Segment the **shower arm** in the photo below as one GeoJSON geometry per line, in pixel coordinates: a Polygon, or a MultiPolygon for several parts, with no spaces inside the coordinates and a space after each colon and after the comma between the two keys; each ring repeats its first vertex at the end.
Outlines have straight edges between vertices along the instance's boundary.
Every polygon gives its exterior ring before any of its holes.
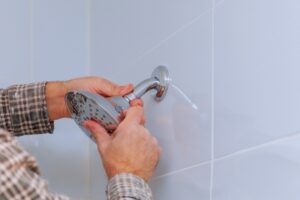
{"type": "Polygon", "coordinates": [[[135,99],[140,98],[146,93],[151,90],[156,90],[155,100],[157,101],[161,101],[165,96],[168,89],[169,84],[171,80],[169,76],[169,74],[167,68],[163,66],[158,66],[153,72],[150,78],[147,79],[141,82],[135,87],[133,92],[129,94],[124,96],[124,100],[125,99],[129,102],[135,99]]]}
{"type": "Polygon", "coordinates": [[[132,100],[141,98],[143,95],[149,91],[155,89],[159,94],[160,88],[160,81],[155,77],[151,77],[141,82],[135,87],[133,92],[123,97],[129,102],[132,101],[132,100]]]}

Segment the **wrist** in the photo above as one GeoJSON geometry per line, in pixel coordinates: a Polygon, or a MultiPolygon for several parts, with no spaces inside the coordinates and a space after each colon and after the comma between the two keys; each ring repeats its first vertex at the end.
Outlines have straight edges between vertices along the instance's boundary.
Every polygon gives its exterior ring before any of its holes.
{"type": "Polygon", "coordinates": [[[48,113],[50,122],[61,118],[68,117],[70,116],[70,114],[65,104],[64,97],[67,91],[67,89],[64,83],[65,82],[60,81],[58,82],[48,82],[46,85],[46,98],[48,113]]]}
{"type": "Polygon", "coordinates": [[[125,167],[121,169],[120,168],[118,169],[116,168],[106,169],[106,173],[108,180],[112,179],[115,176],[119,174],[131,174],[138,177],[142,179],[146,182],[150,179],[151,175],[150,173],[144,172],[140,170],[133,170],[126,167],[125,167]]]}

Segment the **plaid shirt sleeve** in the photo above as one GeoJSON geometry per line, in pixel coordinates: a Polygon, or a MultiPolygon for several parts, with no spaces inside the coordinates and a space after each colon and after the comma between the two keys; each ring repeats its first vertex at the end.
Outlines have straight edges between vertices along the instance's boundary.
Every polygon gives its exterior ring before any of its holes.
{"type": "Polygon", "coordinates": [[[111,178],[107,186],[107,194],[108,200],[133,200],[131,199],[138,200],[153,200],[151,189],[145,181],[139,177],[129,173],[120,173],[122,174],[118,174],[111,178]]]}
{"type": "Polygon", "coordinates": [[[14,85],[6,89],[0,90],[0,127],[18,136],[27,134],[52,133],[54,128],[54,123],[49,121],[46,102],[45,95],[45,90],[46,82],[42,82],[40,83],[35,83],[24,85],[14,85]]]}
{"type": "Polygon", "coordinates": [[[14,136],[8,132],[0,128],[0,199],[3,200],[67,200],[68,198],[60,195],[49,192],[47,188],[47,183],[40,177],[38,168],[36,160],[31,156],[25,150],[21,148],[14,136]]]}
{"type": "MultiPolygon", "coordinates": [[[[36,160],[19,145],[14,136],[26,135],[27,134],[52,133],[54,128],[54,123],[49,121],[45,96],[45,91],[46,81],[39,83],[34,83],[26,85],[15,85],[0,91],[0,200],[21,200],[25,199],[52,200],[67,200],[67,197],[49,192],[47,188],[47,184],[40,176],[38,166],[36,160]]],[[[132,199],[139,200],[153,200],[151,190],[146,182],[142,179],[132,174],[124,173],[115,176],[110,180],[107,186],[107,196],[108,200],[128,200],[132,199]]]]}

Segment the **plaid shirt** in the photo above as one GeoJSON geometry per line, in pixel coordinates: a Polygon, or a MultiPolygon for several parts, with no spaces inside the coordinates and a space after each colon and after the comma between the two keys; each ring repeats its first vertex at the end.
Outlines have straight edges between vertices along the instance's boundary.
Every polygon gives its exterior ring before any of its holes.
{"type": "MultiPolygon", "coordinates": [[[[55,199],[60,200],[69,199],[68,197],[48,192],[46,181],[41,178],[36,160],[20,146],[14,136],[26,135],[27,134],[52,133],[54,128],[54,123],[49,121],[45,96],[45,90],[46,82],[23,85],[15,85],[3,90],[0,89],[0,178],[0,200],[53,200],[55,199]]],[[[146,200],[152,199],[152,194],[148,184],[139,177],[126,173],[116,175],[108,182],[106,195],[109,200],[127,200],[131,199],[146,200]]]]}

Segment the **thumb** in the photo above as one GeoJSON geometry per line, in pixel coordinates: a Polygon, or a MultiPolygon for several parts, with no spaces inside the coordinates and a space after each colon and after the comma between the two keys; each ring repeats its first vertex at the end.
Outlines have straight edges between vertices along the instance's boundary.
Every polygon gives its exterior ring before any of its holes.
{"type": "Polygon", "coordinates": [[[125,118],[121,123],[125,124],[130,123],[128,124],[134,123],[139,124],[143,124],[144,122],[144,109],[140,106],[133,106],[129,108],[125,113],[125,118]]]}
{"type": "Polygon", "coordinates": [[[97,144],[101,149],[104,148],[110,143],[112,139],[111,137],[105,129],[100,125],[96,122],[92,120],[88,120],[84,122],[84,127],[88,129],[91,133],[92,135],[95,139],[97,144]]]}

